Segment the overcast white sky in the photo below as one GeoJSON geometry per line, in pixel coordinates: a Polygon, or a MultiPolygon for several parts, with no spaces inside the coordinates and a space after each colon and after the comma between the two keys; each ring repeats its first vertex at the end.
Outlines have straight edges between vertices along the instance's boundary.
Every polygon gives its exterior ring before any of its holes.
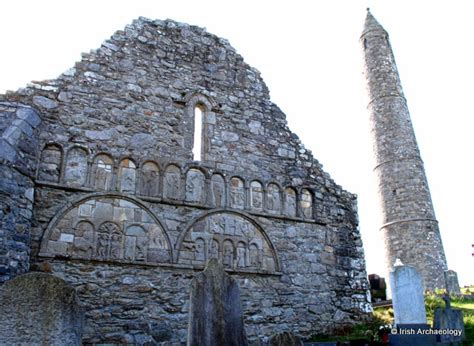
{"type": "Polygon", "coordinates": [[[366,255],[368,271],[385,275],[383,245],[379,232],[380,220],[372,171],[373,166],[364,81],[362,77],[362,59],[358,41],[368,5],[374,15],[389,33],[425,166],[450,268],[457,271],[462,284],[474,284],[473,263],[474,221],[469,217],[474,214],[473,155],[474,142],[473,129],[474,34],[473,1],[384,1],[380,0],[314,1],[138,1],[44,1],[17,1],[2,2],[0,17],[1,52],[0,57],[0,92],[15,90],[32,80],[53,79],[80,59],[80,53],[99,47],[104,40],[139,16],[160,19],[168,18],[207,28],[210,32],[227,39],[249,64],[259,69],[270,90],[272,99],[286,114],[290,127],[302,140],[337,183],[359,196],[359,214],[366,255]]]}

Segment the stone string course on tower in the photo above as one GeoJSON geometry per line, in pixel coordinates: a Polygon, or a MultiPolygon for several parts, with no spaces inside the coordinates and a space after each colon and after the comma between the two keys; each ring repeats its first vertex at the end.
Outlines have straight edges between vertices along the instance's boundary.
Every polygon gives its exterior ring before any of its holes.
{"type": "Polygon", "coordinates": [[[374,169],[377,178],[378,190],[382,208],[383,224],[381,228],[385,241],[386,259],[389,271],[397,259],[416,268],[423,277],[425,289],[444,288],[444,271],[448,270],[440,234],[423,165],[397,69],[387,33],[368,11],[361,40],[365,63],[365,73],[369,95],[368,109],[370,113],[371,129],[376,165],[374,169]]]}
{"type": "Polygon", "coordinates": [[[227,42],[197,27],[175,22],[141,18],[116,33],[98,49],[82,56],[82,60],[57,79],[34,83],[19,91],[0,96],[0,126],[2,141],[0,175],[1,230],[0,271],[3,282],[29,270],[44,270],[61,278],[75,288],[86,310],[83,343],[136,343],[186,340],[191,279],[215,257],[240,284],[247,336],[251,342],[284,331],[291,331],[301,336],[332,331],[364,320],[370,310],[363,248],[358,228],[356,197],[335,184],[287,126],[285,115],[270,100],[268,90],[256,69],[249,67],[227,42]],[[195,106],[202,108],[202,161],[193,160],[195,106]]]}

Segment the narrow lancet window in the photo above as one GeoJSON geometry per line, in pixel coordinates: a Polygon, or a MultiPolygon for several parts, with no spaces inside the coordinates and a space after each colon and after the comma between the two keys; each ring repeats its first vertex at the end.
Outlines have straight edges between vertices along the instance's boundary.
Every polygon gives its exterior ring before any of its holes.
{"type": "Polygon", "coordinates": [[[195,106],[194,111],[194,134],[193,153],[193,157],[194,161],[201,161],[202,159],[202,154],[201,150],[202,144],[202,110],[199,106],[195,106]]]}

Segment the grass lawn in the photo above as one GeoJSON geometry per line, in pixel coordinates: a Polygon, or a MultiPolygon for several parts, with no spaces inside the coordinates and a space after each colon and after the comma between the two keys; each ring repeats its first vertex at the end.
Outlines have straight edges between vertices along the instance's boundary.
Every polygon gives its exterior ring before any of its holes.
{"type": "MultiPolygon", "coordinates": [[[[393,308],[375,308],[372,322],[358,325],[353,328],[342,331],[336,335],[329,336],[317,335],[313,336],[309,341],[345,341],[359,339],[374,340],[379,341],[378,332],[380,327],[393,323],[393,308]]],[[[465,328],[465,340],[462,345],[469,346],[474,346],[474,299],[460,298],[452,297],[451,302],[452,308],[460,309],[463,313],[465,328]]],[[[434,312],[435,308],[444,308],[445,304],[440,295],[432,294],[427,294],[425,297],[425,303],[427,314],[428,324],[432,325],[434,312]]],[[[474,286],[470,289],[474,293],[474,286]]]]}

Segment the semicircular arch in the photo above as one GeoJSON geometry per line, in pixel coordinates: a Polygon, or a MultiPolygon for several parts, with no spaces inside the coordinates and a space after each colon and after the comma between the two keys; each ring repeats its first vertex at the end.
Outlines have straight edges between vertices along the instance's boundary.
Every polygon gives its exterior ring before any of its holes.
{"type": "Polygon", "coordinates": [[[46,257],[64,256],[72,258],[143,263],[170,263],[174,257],[170,239],[165,225],[139,200],[128,195],[95,193],[65,204],[51,220],[43,235],[39,255],[46,257]],[[107,231],[101,226],[105,223],[117,225],[117,232],[107,231]],[[136,224],[139,224],[143,232],[137,229],[136,224]],[[84,227],[90,223],[91,227],[84,227]]]}
{"type": "Polygon", "coordinates": [[[178,238],[175,250],[175,262],[185,264],[202,267],[212,258],[217,258],[228,270],[271,273],[280,272],[280,265],[276,250],[270,238],[263,228],[250,216],[245,213],[226,209],[216,209],[203,213],[187,224],[178,238]],[[204,244],[196,244],[196,239],[204,239],[204,244]],[[245,247],[236,245],[245,243],[245,247]]]}

